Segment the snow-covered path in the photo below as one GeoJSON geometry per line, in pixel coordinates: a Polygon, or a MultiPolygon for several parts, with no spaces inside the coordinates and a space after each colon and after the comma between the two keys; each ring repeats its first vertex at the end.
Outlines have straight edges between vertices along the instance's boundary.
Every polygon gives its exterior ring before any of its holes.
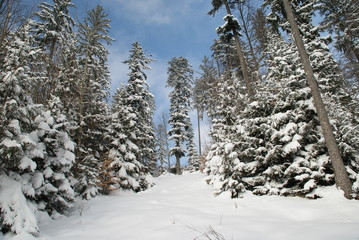
{"type": "Polygon", "coordinates": [[[359,202],[347,200],[341,197],[335,189],[327,190],[325,199],[313,200],[272,196],[257,197],[247,193],[242,199],[230,199],[225,195],[214,197],[210,188],[203,179],[204,175],[197,173],[179,176],[171,175],[162,176],[156,179],[156,186],[142,193],[118,192],[111,196],[99,197],[85,204],[82,216],[77,212],[73,216],[53,221],[46,221],[40,225],[42,239],[51,240],[141,240],[164,240],[209,239],[202,237],[197,238],[211,226],[228,240],[250,240],[254,239],[261,240],[289,240],[301,239],[329,240],[333,239],[359,240],[359,202]]]}

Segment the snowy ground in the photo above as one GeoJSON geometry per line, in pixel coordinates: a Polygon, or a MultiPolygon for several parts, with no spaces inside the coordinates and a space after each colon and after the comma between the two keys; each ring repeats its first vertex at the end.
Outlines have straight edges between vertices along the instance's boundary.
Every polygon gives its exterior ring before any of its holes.
{"type": "MultiPolygon", "coordinates": [[[[359,240],[359,201],[347,200],[340,196],[340,193],[333,188],[326,190],[324,199],[312,200],[271,196],[264,196],[260,197],[247,194],[242,199],[230,199],[224,194],[218,197],[213,196],[210,188],[204,181],[204,175],[197,173],[179,176],[171,175],[162,176],[156,179],[156,186],[142,193],[118,192],[111,196],[99,197],[85,204],[81,210],[74,212],[73,216],[56,220],[48,220],[40,224],[41,232],[41,239],[54,240],[165,240],[210,239],[200,235],[212,228],[227,240],[297,240],[312,240],[359,240]]],[[[24,236],[18,236],[11,240],[27,240],[31,238],[24,236]]]]}

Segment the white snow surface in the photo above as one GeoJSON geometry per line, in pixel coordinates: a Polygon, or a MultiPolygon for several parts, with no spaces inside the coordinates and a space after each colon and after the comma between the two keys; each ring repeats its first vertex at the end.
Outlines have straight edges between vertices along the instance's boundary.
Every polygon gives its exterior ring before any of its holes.
{"type": "MultiPolygon", "coordinates": [[[[181,176],[168,174],[155,179],[155,186],[144,192],[136,193],[125,191],[118,191],[110,196],[102,196],[85,203],[80,210],[73,212],[72,216],[56,220],[46,220],[40,223],[41,234],[40,239],[53,240],[97,240],[101,239],[112,240],[124,239],[129,240],[145,239],[150,240],[162,240],[209,239],[202,236],[211,227],[227,240],[304,240],[337,240],[341,239],[352,240],[359,240],[359,201],[345,199],[335,186],[320,190],[324,198],[315,200],[292,197],[266,196],[256,196],[246,192],[243,198],[231,199],[227,193],[215,197],[211,188],[204,181],[205,176],[200,173],[188,173],[181,176]]],[[[30,236],[24,235],[12,239],[33,240],[30,236]]]]}

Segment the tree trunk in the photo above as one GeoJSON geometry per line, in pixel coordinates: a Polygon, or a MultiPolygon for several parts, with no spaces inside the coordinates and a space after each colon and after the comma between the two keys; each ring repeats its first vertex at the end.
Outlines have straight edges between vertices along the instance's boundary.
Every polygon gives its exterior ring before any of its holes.
{"type": "Polygon", "coordinates": [[[168,167],[168,171],[170,171],[171,167],[170,159],[170,155],[168,153],[167,155],[168,167]]]}
{"type": "MultiPolygon", "coordinates": [[[[254,94],[251,84],[251,82],[248,70],[247,63],[245,57],[244,52],[241,45],[239,38],[238,32],[234,31],[233,30],[233,34],[236,44],[236,46],[240,62],[241,69],[246,86],[247,92],[249,96],[253,96],[254,94]]],[[[224,2],[226,8],[227,14],[232,15],[231,10],[230,8],[227,0],[222,1],[224,2]]]]}
{"type": "MultiPolygon", "coordinates": [[[[240,13],[240,15],[243,25],[244,33],[246,36],[248,43],[248,47],[249,45],[250,52],[252,56],[255,67],[255,71],[257,72],[258,75],[259,69],[259,64],[257,58],[255,54],[254,49],[251,38],[249,35],[249,32],[244,15],[243,10],[240,5],[240,3],[238,3],[238,9],[240,13]]],[[[249,8],[248,6],[248,10],[249,12],[249,8]]]]}
{"type": "Polygon", "coordinates": [[[331,160],[334,172],[335,180],[337,187],[343,190],[345,198],[352,199],[352,184],[349,178],[347,173],[337,144],[334,136],[332,126],[330,125],[329,118],[320,94],[318,84],[315,78],[313,70],[301,36],[294,15],[292,11],[291,6],[288,0],[282,0],[284,5],[285,10],[291,27],[293,36],[300,55],[300,58],[305,70],[307,81],[310,88],[314,103],[315,108],[316,108],[320,123],[331,160]]]}
{"type": "Polygon", "coordinates": [[[179,175],[181,174],[180,163],[180,157],[179,153],[177,153],[175,154],[176,160],[176,174],[179,175]]]}
{"type": "Polygon", "coordinates": [[[200,115],[198,110],[197,109],[197,113],[198,129],[198,141],[199,145],[198,146],[199,152],[199,156],[203,155],[202,154],[201,149],[201,137],[200,122],[200,115]]]}

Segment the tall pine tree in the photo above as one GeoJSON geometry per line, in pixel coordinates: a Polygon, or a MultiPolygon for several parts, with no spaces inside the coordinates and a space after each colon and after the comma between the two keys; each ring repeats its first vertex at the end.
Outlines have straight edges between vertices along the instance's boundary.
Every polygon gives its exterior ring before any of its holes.
{"type": "Polygon", "coordinates": [[[109,168],[107,171],[115,184],[111,184],[116,188],[125,188],[137,191],[143,190],[149,187],[152,183],[148,174],[150,170],[154,171],[156,166],[154,148],[155,144],[153,124],[154,101],[154,97],[149,91],[149,87],[147,81],[147,77],[144,71],[150,69],[149,65],[152,59],[146,56],[142,48],[138,42],[134,42],[130,51],[130,58],[124,62],[129,65],[130,70],[128,84],[118,89],[115,94],[112,108],[111,147],[109,154],[109,168]]]}
{"type": "Polygon", "coordinates": [[[77,127],[74,133],[76,140],[76,164],[75,175],[79,181],[76,187],[83,197],[88,199],[96,195],[99,189],[99,169],[101,165],[102,157],[108,150],[108,140],[107,136],[108,130],[108,114],[109,110],[105,99],[109,96],[110,77],[108,67],[108,51],[104,44],[110,44],[113,40],[108,34],[110,29],[109,20],[104,10],[101,6],[97,6],[89,11],[83,22],[79,25],[78,36],[79,40],[78,53],[80,55],[79,64],[79,72],[78,81],[76,86],[77,100],[74,111],[76,113],[74,121],[77,122],[77,127]]]}
{"type": "Polygon", "coordinates": [[[169,61],[167,85],[168,87],[172,87],[173,89],[170,93],[170,115],[169,124],[171,125],[171,129],[169,130],[170,140],[174,141],[174,146],[170,149],[170,154],[176,157],[176,173],[180,175],[180,158],[184,156],[188,150],[183,144],[191,140],[189,137],[189,131],[193,131],[189,116],[190,106],[190,100],[192,92],[193,75],[194,71],[186,58],[180,57],[175,57],[169,61]]]}

